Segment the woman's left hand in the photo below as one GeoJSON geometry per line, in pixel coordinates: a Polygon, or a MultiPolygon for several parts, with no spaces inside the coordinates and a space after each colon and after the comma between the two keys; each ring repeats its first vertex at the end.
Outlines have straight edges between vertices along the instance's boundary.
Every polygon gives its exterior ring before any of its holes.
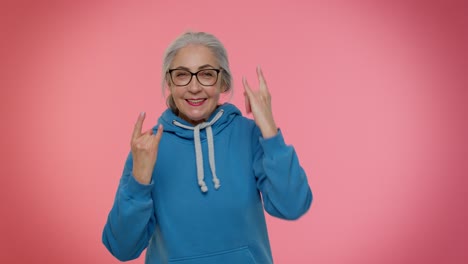
{"type": "Polygon", "coordinates": [[[271,104],[271,96],[268,90],[266,82],[261,69],[257,66],[257,74],[259,82],[259,89],[255,91],[251,89],[245,77],[243,78],[244,92],[246,108],[247,113],[252,113],[255,121],[257,125],[260,129],[262,133],[263,138],[269,138],[275,136],[277,133],[277,128],[273,116],[271,104]]]}

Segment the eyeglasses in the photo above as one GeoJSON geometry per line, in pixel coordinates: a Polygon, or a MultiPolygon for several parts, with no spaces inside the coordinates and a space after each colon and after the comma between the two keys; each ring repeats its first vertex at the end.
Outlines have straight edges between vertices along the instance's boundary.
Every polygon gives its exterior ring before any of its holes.
{"type": "Polygon", "coordinates": [[[222,69],[203,69],[198,71],[194,73],[184,69],[169,69],[168,72],[170,74],[172,82],[177,86],[184,86],[188,85],[191,81],[194,74],[199,83],[204,86],[210,86],[214,85],[217,81],[219,73],[222,69]]]}

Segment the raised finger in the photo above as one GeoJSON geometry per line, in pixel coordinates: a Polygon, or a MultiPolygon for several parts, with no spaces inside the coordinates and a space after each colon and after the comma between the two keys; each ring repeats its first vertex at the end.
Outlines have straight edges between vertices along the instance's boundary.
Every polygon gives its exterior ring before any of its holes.
{"type": "Polygon", "coordinates": [[[132,140],[136,140],[141,134],[141,133],[143,122],[145,118],[145,112],[141,112],[135,124],[134,129],[132,135],[132,140]]]}
{"type": "Polygon", "coordinates": [[[157,148],[161,139],[163,132],[163,126],[161,123],[158,127],[158,129],[156,133],[153,138],[153,142],[152,146],[153,148],[157,148]]]}
{"type": "Polygon", "coordinates": [[[249,99],[246,91],[244,91],[244,96],[245,102],[246,112],[249,113],[251,112],[251,108],[249,99]]]}
{"type": "Polygon", "coordinates": [[[243,82],[244,90],[246,93],[249,99],[250,99],[254,96],[252,90],[251,90],[249,85],[245,77],[244,76],[242,80],[243,82]]]}
{"type": "Polygon", "coordinates": [[[245,94],[246,100],[247,103],[248,101],[248,106],[246,103],[246,111],[249,112],[250,112],[251,108],[251,104],[254,99],[255,96],[252,90],[251,90],[249,85],[245,77],[243,77],[243,82],[245,94]]]}
{"type": "Polygon", "coordinates": [[[259,82],[259,89],[262,90],[267,90],[267,84],[263,74],[263,72],[260,66],[257,66],[257,75],[259,82]]]}

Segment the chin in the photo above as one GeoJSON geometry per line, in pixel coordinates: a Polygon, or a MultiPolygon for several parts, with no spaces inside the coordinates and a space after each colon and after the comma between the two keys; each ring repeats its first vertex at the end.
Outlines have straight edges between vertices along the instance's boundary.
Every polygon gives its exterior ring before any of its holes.
{"type": "Polygon", "coordinates": [[[200,123],[206,121],[207,118],[199,115],[186,115],[182,114],[181,116],[179,113],[179,116],[185,120],[193,125],[199,124],[200,123]]]}

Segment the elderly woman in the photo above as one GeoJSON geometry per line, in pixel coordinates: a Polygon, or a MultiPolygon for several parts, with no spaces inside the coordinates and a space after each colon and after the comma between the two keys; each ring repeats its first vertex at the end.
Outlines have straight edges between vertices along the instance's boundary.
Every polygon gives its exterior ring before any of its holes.
{"type": "Polygon", "coordinates": [[[253,113],[254,120],[243,117],[238,108],[228,103],[220,104],[220,94],[231,92],[231,73],[225,48],[214,35],[201,32],[188,32],[176,39],[166,50],[163,65],[163,90],[168,89],[170,93],[167,99],[168,108],[161,116],[153,129],[142,133],[142,125],[146,114],[140,114],[136,122],[131,140],[131,152],[126,161],[114,203],[103,231],[103,243],[116,258],[123,261],[137,258],[146,247],[146,263],[170,263],[187,264],[210,263],[234,264],[245,263],[273,263],[264,212],[283,219],[297,219],[309,209],[312,201],[312,194],[304,171],[292,146],[286,145],[281,132],[276,126],[272,113],[269,93],[262,71],[258,67],[259,90],[252,90],[244,78],[243,82],[247,113],[253,113]]]}

